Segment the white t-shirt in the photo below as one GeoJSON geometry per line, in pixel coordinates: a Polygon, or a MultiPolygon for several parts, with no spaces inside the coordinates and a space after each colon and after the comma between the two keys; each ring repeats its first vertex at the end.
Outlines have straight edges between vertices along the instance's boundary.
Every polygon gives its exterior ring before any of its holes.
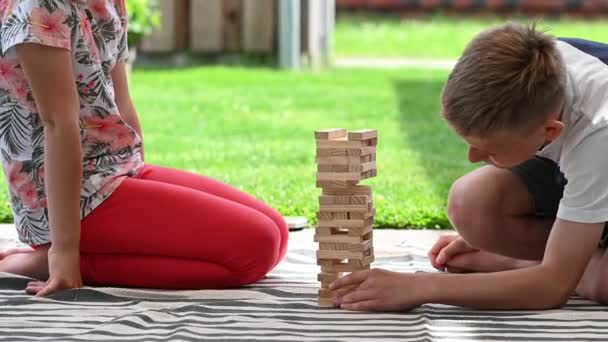
{"type": "Polygon", "coordinates": [[[568,78],[566,96],[566,104],[562,117],[565,129],[559,138],[538,152],[538,155],[556,161],[567,180],[563,196],[558,208],[557,217],[569,221],[585,223],[608,222],[608,45],[576,39],[565,39],[557,42],[558,49],[562,55],[567,68],[568,78]]]}

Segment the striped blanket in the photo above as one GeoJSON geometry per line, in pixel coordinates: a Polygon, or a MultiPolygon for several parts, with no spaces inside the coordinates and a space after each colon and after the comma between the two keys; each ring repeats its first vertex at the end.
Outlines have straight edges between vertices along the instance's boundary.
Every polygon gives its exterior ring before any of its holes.
{"type": "MultiPolygon", "coordinates": [[[[50,298],[36,299],[24,294],[23,289],[28,280],[6,274],[0,274],[0,341],[74,341],[89,340],[152,341],[255,341],[540,341],[608,341],[608,308],[574,297],[564,309],[541,312],[531,311],[480,311],[441,305],[427,305],[408,313],[361,313],[319,308],[316,304],[316,267],[311,231],[292,233],[292,240],[287,259],[263,281],[241,289],[200,291],[158,291],[112,288],[87,288],[65,292],[50,298]]],[[[377,231],[375,235],[377,260],[373,265],[399,271],[432,271],[424,255],[435,234],[427,232],[411,232],[377,231]]]]}

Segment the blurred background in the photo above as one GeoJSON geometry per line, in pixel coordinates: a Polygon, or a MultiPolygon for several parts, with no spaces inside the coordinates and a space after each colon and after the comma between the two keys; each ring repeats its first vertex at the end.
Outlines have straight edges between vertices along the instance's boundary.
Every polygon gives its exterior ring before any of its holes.
{"type": "MultiPolygon", "coordinates": [[[[537,22],[537,26],[550,34],[608,42],[608,0],[228,0],[128,0],[132,72],[130,76],[131,92],[142,122],[147,162],[196,172],[224,181],[265,201],[287,216],[304,216],[314,223],[319,191],[315,187],[314,130],[338,126],[349,129],[374,128],[379,130],[378,177],[364,182],[373,186],[376,210],[376,226],[398,228],[450,228],[445,212],[446,196],[453,181],[477,166],[467,163],[464,144],[452,133],[439,116],[439,94],[452,66],[475,33],[510,20],[523,23],[537,22]]],[[[6,189],[2,187],[0,212],[7,223],[12,220],[8,206],[6,189]]]]}

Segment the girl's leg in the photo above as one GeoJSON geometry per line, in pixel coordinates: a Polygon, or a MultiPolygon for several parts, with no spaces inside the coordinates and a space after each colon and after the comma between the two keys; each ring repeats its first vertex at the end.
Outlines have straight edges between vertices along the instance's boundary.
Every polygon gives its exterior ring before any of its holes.
{"type": "Polygon", "coordinates": [[[281,230],[273,220],[258,210],[202,191],[155,181],[129,178],[125,180],[110,197],[82,221],[81,244],[81,264],[83,279],[88,285],[106,285],[163,288],[217,288],[239,286],[259,280],[277,264],[282,246],[281,230]]]}
{"type": "Polygon", "coordinates": [[[254,209],[264,214],[274,221],[279,231],[281,238],[281,243],[279,256],[277,263],[281,261],[285,255],[287,248],[289,230],[286,223],[282,216],[275,210],[261,201],[228,185],[204,176],[180,170],[173,169],[152,165],[146,165],[136,178],[161,182],[177,185],[205,192],[246,206],[254,209]]]}

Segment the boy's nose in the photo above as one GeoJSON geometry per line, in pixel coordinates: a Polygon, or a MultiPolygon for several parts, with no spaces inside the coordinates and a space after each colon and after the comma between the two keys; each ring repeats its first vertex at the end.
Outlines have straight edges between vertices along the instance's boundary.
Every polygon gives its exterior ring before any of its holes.
{"type": "Polygon", "coordinates": [[[484,152],[472,147],[468,147],[467,155],[467,159],[472,163],[476,163],[478,162],[485,161],[487,158],[487,154],[484,152]]]}

